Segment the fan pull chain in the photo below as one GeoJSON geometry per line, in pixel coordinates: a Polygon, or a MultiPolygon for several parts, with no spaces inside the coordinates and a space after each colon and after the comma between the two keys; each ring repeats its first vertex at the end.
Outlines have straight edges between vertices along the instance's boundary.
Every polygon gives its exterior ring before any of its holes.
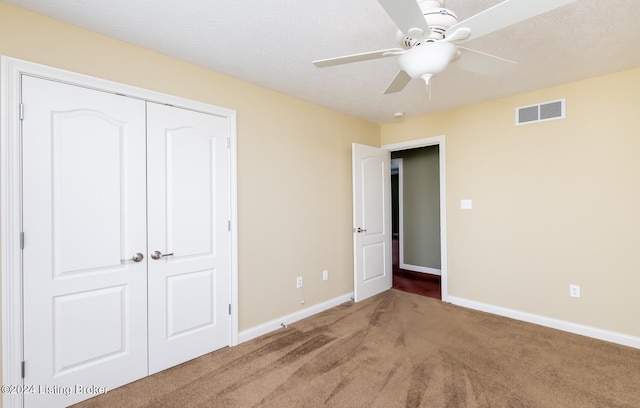
{"type": "Polygon", "coordinates": [[[428,97],[429,101],[433,100],[432,99],[431,90],[431,81],[430,81],[433,76],[433,74],[425,74],[420,77],[424,80],[426,84],[428,97]]]}

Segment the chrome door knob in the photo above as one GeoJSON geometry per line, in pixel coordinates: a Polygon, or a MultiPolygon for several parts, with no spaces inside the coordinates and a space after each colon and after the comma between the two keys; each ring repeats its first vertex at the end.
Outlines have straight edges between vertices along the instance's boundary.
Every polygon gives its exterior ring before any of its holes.
{"type": "Polygon", "coordinates": [[[155,260],[158,260],[162,258],[163,257],[172,256],[175,254],[171,253],[163,254],[159,251],[155,250],[151,255],[151,258],[155,260]]]}
{"type": "Polygon", "coordinates": [[[136,262],[140,262],[144,259],[144,255],[141,253],[137,253],[133,255],[132,258],[123,260],[121,261],[124,262],[131,261],[136,262]]]}

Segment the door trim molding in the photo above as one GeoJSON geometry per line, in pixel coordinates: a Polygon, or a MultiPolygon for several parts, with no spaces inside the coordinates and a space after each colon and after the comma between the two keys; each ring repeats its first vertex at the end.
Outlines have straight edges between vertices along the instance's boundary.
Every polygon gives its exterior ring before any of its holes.
{"type": "Polygon", "coordinates": [[[442,301],[448,301],[448,286],[447,245],[446,234],[447,230],[446,225],[446,164],[445,135],[436,136],[392,144],[382,145],[381,148],[391,152],[436,145],[439,146],[439,172],[440,194],[440,223],[441,229],[440,233],[441,249],[441,267],[440,271],[441,277],[441,295],[442,301]]]}
{"type": "MultiPolygon", "coordinates": [[[[19,137],[9,135],[20,135],[19,105],[20,95],[19,79],[21,66],[14,61],[2,57],[0,71],[0,151],[2,155],[0,159],[0,223],[2,227],[0,231],[1,250],[2,306],[2,383],[9,385],[22,385],[21,369],[22,353],[22,289],[20,272],[22,267],[20,242],[21,222],[21,146],[19,137]]],[[[3,406],[7,407],[22,406],[22,396],[15,394],[3,394],[3,406]]]]}
{"type": "MultiPolygon", "coordinates": [[[[230,244],[230,298],[232,311],[231,324],[231,347],[239,343],[238,326],[238,263],[237,178],[237,139],[236,114],[234,110],[218,107],[208,104],[68,71],[0,55],[0,226],[0,249],[2,256],[0,267],[2,286],[2,384],[22,385],[21,365],[22,357],[22,287],[21,276],[22,266],[20,236],[22,226],[21,217],[21,161],[20,84],[22,75],[29,75],[111,93],[121,94],[130,97],[183,108],[227,118],[229,126],[229,148],[230,244]]],[[[4,407],[22,407],[22,397],[17,394],[4,394],[2,402],[4,407]]]]}
{"type": "MultiPolygon", "coordinates": [[[[397,174],[398,180],[398,236],[399,243],[398,252],[398,263],[400,268],[403,268],[404,254],[404,221],[404,185],[403,181],[404,173],[404,163],[403,158],[397,158],[395,159],[391,159],[392,167],[394,163],[397,165],[398,170],[397,174]]],[[[392,208],[393,206],[393,194],[392,196],[392,208]]]]}

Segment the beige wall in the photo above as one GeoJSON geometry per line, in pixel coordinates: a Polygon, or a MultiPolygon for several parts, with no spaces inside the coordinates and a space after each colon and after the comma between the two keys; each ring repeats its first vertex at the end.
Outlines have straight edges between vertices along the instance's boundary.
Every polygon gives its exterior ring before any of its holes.
{"type": "Polygon", "coordinates": [[[449,295],[640,337],[640,213],[637,208],[640,198],[640,71],[635,69],[423,117],[401,123],[382,126],[382,145],[446,134],[446,164],[448,272],[449,295]],[[518,126],[514,125],[515,107],[566,98],[567,119],[518,126]],[[581,285],[582,297],[578,299],[569,297],[569,284],[581,285]],[[473,199],[473,210],[460,210],[460,199],[473,199]]]}
{"type": "Polygon", "coordinates": [[[237,111],[239,255],[239,324],[241,330],[351,292],[353,288],[351,181],[351,142],[379,145],[379,126],[195,66],[24,10],[0,2],[0,54],[208,103],[237,111]],[[295,289],[295,276],[304,276],[304,291],[295,289]],[[330,270],[330,280],[322,282],[323,269],[330,270]]]}

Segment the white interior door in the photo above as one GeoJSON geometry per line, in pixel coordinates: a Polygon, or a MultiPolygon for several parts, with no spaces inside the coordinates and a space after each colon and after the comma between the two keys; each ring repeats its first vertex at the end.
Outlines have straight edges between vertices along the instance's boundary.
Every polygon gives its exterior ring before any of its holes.
{"type": "Polygon", "coordinates": [[[111,389],[147,375],[147,316],[145,162],[145,101],[26,76],[22,80],[24,112],[23,129],[23,229],[25,236],[23,256],[25,385],[36,387],[23,397],[27,408],[65,406],[96,395],[76,386],[96,386],[111,389]],[[130,260],[135,253],[145,257],[137,262],[130,260]]]}
{"type": "Polygon", "coordinates": [[[227,138],[229,130],[226,118],[148,102],[148,189],[149,211],[149,369],[151,374],[230,344],[230,320],[229,307],[230,256],[228,158],[227,138]]]}
{"type": "Polygon", "coordinates": [[[354,143],[352,151],[353,161],[354,253],[354,298],[356,302],[375,295],[391,288],[392,284],[391,219],[390,156],[389,151],[369,146],[354,143]]]}

